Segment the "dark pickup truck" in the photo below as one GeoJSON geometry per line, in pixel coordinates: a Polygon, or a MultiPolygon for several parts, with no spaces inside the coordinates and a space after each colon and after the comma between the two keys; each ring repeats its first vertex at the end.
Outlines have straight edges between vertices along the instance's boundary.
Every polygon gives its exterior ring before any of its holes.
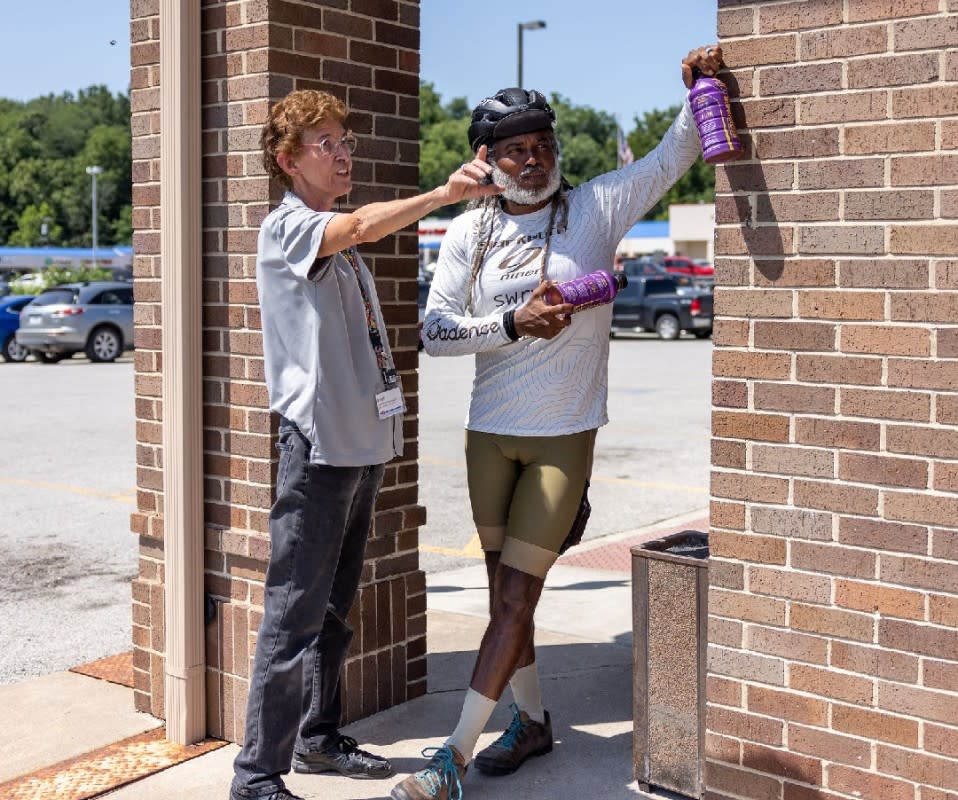
{"type": "Polygon", "coordinates": [[[708,291],[684,288],[679,294],[677,282],[670,277],[649,277],[630,275],[628,285],[618,292],[613,303],[612,337],[618,332],[655,331],[661,339],[677,339],[683,330],[699,338],[711,337],[713,322],[713,294],[708,291]]]}

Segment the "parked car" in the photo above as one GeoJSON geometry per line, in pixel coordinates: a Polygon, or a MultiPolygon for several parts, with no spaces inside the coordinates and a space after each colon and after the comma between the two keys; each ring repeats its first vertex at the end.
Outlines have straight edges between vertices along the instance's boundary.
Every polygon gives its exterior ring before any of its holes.
{"type": "Polygon", "coordinates": [[[33,300],[33,296],[25,296],[19,295],[0,298],[0,355],[6,362],[22,362],[28,357],[28,350],[17,342],[15,334],[20,324],[22,310],[33,300]]]}
{"type": "Polygon", "coordinates": [[[44,363],[53,363],[69,357],[78,352],[84,352],[92,362],[112,362],[125,350],[133,348],[133,290],[128,282],[92,281],[80,283],[69,283],[49,288],[37,296],[21,316],[19,328],[16,335],[17,342],[44,363]]]}
{"type": "Polygon", "coordinates": [[[669,273],[663,265],[648,257],[638,257],[636,258],[626,258],[621,261],[621,268],[629,278],[638,277],[670,278],[675,281],[679,294],[694,288],[692,279],[686,275],[669,273]]]}
{"type": "Polygon", "coordinates": [[[618,332],[633,331],[654,331],[663,339],[677,339],[684,330],[699,338],[711,337],[713,321],[713,296],[711,292],[693,289],[680,293],[676,281],[669,277],[630,276],[628,286],[620,290],[613,302],[612,337],[618,332]]]}

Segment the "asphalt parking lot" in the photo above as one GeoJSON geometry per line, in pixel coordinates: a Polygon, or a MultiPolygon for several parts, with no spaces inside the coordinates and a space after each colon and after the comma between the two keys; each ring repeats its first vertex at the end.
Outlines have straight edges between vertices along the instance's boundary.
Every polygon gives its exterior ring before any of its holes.
{"type": "MultiPolygon", "coordinates": [[[[135,503],[135,459],[132,355],[128,354],[113,364],[93,364],[81,357],[49,365],[0,363],[0,412],[5,423],[0,459],[0,562],[4,567],[0,590],[0,685],[64,669],[130,648],[130,582],[136,570],[137,541],[128,526],[135,503]]],[[[666,343],[652,336],[619,337],[611,342],[609,424],[599,432],[591,493],[593,512],[585,538],[608,536],[708,507],[710,342],[688,338],[666,343]]],[[[474,538],[466,492],[462,426],[472,377],[472,358],[434,359],[420,356],[420,502],[427,507],[428,520],[421,532],[421,565],[429,574],[474,564],[481,556],[474,538]]]]}

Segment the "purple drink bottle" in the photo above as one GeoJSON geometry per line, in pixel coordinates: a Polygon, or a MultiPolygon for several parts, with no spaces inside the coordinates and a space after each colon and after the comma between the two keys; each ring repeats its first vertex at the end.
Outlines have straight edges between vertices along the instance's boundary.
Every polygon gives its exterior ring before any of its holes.
{"type": "Polygon", "coordinates": [[[739,157],[744,149],[739,138],[732,118],[727,89],[722,81],[712,77],[702,76],[696,79],[689,93],[689,100],[699,134],[705,161],[712,164],[725,162],[739,157]]]}
{"type": "Polygon", "coordinates": [[[611,302],[619,291],[627,285],[627,278],[624,272],[613,273],[603,270],[599,270],[555,285],[546,290],[545,298],[551,306],[566,303],[574,305],[573,312],[611,302]]]}

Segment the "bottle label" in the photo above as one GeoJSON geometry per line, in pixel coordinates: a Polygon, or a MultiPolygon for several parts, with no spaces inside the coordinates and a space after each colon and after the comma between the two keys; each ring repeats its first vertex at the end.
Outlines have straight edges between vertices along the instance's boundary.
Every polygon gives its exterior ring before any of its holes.
{"type": "Polygon", "coordinates": [[[614,298],[616,291],[608,274],[604,271],[597,271],[560,284],[556,286],[564,302],[573,304],[575,312],[610,302],[614,298]]]}

